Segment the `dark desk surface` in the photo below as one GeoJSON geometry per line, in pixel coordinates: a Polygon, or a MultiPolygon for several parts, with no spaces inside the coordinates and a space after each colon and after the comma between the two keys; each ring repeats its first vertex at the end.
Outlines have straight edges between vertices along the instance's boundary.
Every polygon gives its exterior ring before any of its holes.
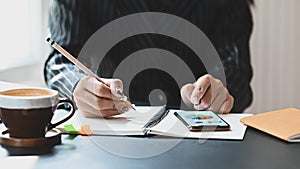
{"type": "Polygon", "coordinates": [[[101,136],[85,137],[79,136],[72,140],[68,140],[66,136],[63,136],[63,145],[56,146],[53,154],[40,156],[35,168],[52,169],[56,169],[60,168],[69,169],[79,169],[86,168],[90,169],[107,168],[172,168],[188,168],[223,169],[288,169],[299,168],[300,164],[300,143],[287,143],[278,139],[248,127],[244,141],[234,141],[208,140],[203,143],[197,139],[187,139],[179,140],[174,138],[152,137],[121,137],[101,136]],[[179,142],[176,146],[165,152],[155,156],[143,158],[133,158],[121,156],[112,153],[108,150],[96,144],[100,142],[112,145],[121,152],[130,152],[130,156],[134,156],[135,151],[142,152],[142,151],[149,152],[159,145],[169,142],[179,142]],[[140,147],[139,150],[133,149],[138,143],[145,143],[146,147],[140,147]]]}
{"type": "MultiPolygon", "coordinates": [[[[201,168],[206,169],[295,169],[300,167],[300,143],[288,143],[251,128],[248,128],[245,137],[244,141],[207,140],[202,143],[203,140],[193,139],[181,139],[157,137],[121,137],[101,136],[85,137],[79,136],[72,140],[68,140],[66,134],[63,138],[63,144],[55,147],[53,154],[45,155],[40,156],[36,164],[35,168],[40,169],[81,169],[85,168],[89,169],[110,168],[149,168],[153,169],[164,168],[178,168],[197,169],[201,168]],[[136,157],[141,157],[139,153],[149,154],[149,152],[155,153],[155,149],[167,143],[177,143],[174,147],[167,151],[151,157],[143,158],[133,158],[117,155],[110,152],[104,144],[112,146],[119,152],[136,157]],[[101,142],[102,144],[95,144],[101,142]]],[[[0,82],[0,88],[11,87],[15,84],[0,82]]],[[[1,154],[4,150],[0,147],[1,154]]]]}

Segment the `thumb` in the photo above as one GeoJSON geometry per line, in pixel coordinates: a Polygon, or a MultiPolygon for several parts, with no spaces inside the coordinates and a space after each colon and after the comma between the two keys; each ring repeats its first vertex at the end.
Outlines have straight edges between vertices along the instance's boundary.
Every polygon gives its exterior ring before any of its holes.
{"type": "Polygon", "coordinates": [[[192,92],[194,89],[194,85],[192,84],[188,84],[184,85],[181,89],[181,91],[180,91],[183,102],[189,107],[192,107],[193,105],[190,99],[190,97],[192,93],[192,92]]]}

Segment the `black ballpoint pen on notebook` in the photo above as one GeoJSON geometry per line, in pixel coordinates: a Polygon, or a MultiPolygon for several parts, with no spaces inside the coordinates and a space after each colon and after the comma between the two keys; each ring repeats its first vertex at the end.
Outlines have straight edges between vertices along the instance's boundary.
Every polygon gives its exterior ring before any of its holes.
{"type": "MultiPolygon", "coordinates": [[[[63,55],[70,61],[76,65],[79,68],[89,76],[93,77],[99,81],[104,84],[108,87],[111,87],[107,84],[93,72],[79,61],[63,48],[53,40],[51,38],[47,38],[46,40],[49,44],[63,55]]],[[[136,110],[132,104],[126,99],[125,100],[123,99],[123,100],[129,107],[130,108],[136,110]]],[[[117,93],[123,96],[124,96],[124,98],[128,98],[120,91],[122,90],[118,90],[117,93]]]]}

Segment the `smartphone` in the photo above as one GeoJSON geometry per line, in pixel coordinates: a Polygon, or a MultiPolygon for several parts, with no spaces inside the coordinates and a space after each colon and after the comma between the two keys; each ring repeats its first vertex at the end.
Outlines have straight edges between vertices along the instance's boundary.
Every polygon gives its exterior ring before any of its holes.
{"type": "Polygon", "coordinates": [[[225,131],[230,130],[230,125],[224,120],[215,113],[211,111],[190,111],[178,110],[180,111],[175,111],[174,114],[179,120],[183,122],[186,127],[191,131],[225,131]]]}

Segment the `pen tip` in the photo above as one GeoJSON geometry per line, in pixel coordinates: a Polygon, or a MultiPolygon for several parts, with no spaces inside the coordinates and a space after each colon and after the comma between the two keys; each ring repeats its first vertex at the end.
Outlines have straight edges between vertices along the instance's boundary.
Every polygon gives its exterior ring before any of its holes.
{"type": "Polygon", "coordinates": [[[48,42],[51,40],[49,37],[45,40],[48,42]]]}
{"type": "Polygon", "coordinates": [[[136,111],[135,104],[130,104],[132,109],[136,111]]]}

